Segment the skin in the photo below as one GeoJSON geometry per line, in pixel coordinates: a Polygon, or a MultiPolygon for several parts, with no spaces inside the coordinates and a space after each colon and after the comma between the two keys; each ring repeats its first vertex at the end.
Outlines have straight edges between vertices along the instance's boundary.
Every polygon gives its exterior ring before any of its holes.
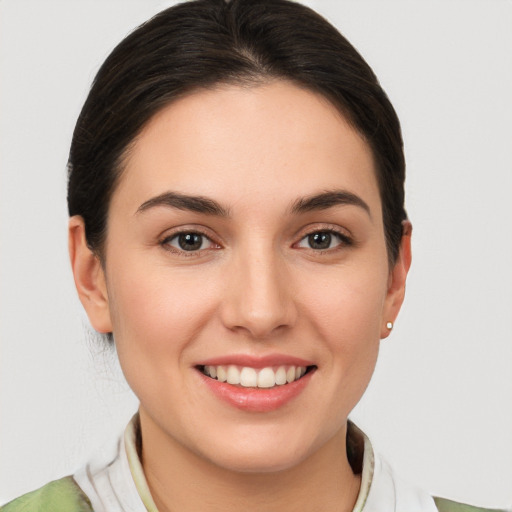
{"type": "Polygon", "coordinates": [[[121,366],[140,403],[144,471],[159,510],[352,510],[361,483],[348,464],[345,446],[347,416],[368,386],[377,358],[380,340],[390,333],[385,323],[395,320],[403,300],[406,276],[410,263],[410,229],[406,228],[397,262],[390,268],[386,251],[380,199],[371,151],[366,143],[326,99],[287,82],[279,81],[252,87],[222,86],[193,93],[160,111],[144,128],[127,158],[124,172],[110,204],[104,266],[86,246],[82,218],[70,219],[70,255],[78,293],[96,331],[114,333],[121,366]],[[235,354],[258,356],[277,354],[299,357],[315,363],[316,370],[299,396],[271,412],[242,411],[211,394],[196,366],[201,360],[235,354]],[[204,197],[219,204],[225,216],[148,202],[168,192],[204,197]],[[345,191],[360,199],[362,204],[338,204],[297,212],[297,202],[328,191],[345,191]],[[178,230],[205,234],[200,251],[183,251],[176,236],[178,230]],[[330,246],[323,251],[311,246],[309,234],[332,232],[330,246]]]}

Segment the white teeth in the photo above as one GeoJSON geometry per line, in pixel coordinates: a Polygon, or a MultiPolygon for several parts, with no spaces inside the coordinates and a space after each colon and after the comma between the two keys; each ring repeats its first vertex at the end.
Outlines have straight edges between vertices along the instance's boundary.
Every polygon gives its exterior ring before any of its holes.
{"type": "Polygon", "coordinates": [[[258,379],[258,375],[255,369],[248,367],[243,367],[240,373],[240,384],[245,387],[257,387],[258,379]]]}
{"type": "Polygon", "coordinates": [[[226,372],[224,367],[220,366],[218,367],[217,368],[217,380],[219,380],[221,382],[226,382],[227,378],[226,372]]]}
{"type": "Polygon", "coordinates": [[[211,377],[214,378],[218,377],[217,376],[217,367],[213,366],[205,366],[205,373],[211,377]]]}
{"type": "Polygon", "coordinates": [[[279,367],[275,375],[275,381],[277,385],[282,385],[286,384],[287,380],[286,379],[286,369],[282,366],[280,367],[279,367]]]}
{"type": "Polygon", "coordinates": [[[221,382],[226,382],[232,385],[240,385],[244,387],[259,388],[271,388],[277,385],[283,385],[294,382],[303,376],[306,372],[306,367],[302,366],[280,366],[276,368],[266,367],[260,370],[250,367],[239,367],[235,365],[221,366],[206,365],[203,370],[206,375],[221,382]]]}
{"type": "Polygon", "coordinates": [[[258,387],[263,388],[270,388],[275,386],[275,374],[271,367],[267,367],[269,368],[264,368],[259,372],[258,377],[258,387]]]}
{"type": "Polygon", "coordinates": [[[237,367],[232,365],[231,364],[228,368],[227,373],[227,382],[230,384],[240,384],[240,373],[237,367]]]}

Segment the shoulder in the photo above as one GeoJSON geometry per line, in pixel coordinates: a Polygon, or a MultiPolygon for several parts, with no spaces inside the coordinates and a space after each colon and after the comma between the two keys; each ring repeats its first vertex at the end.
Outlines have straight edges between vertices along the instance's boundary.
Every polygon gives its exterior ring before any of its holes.
{"type": "Polygon", "coordinates": [[[21,496],[1,507],[1,512],[92,512],[91,504],[86,496],[71,476],[53,481],[38,489],[21,496]]]}
{"type": "Polygon", "coordinates": [[[492,509],[477,507],[457,502],[442,498],[434,497],[434,500],[439,512],[508,512],[504,509],[492,509]]]}

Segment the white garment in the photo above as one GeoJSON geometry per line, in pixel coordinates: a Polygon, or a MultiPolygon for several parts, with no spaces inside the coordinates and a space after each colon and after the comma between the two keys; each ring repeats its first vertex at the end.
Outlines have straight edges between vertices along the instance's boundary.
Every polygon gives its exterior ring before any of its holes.
{"type": "MultiPolygon", "coordinates": [[[[158,512],[150,493],[136,449],[136,430],[138,426],[138,418],[136,414],[127,427],[124,434],[109,455],[104,453],[90,462],[73,476],[77,483],[88,497],[95,512],[158,512]]],[[[353,512],[438,512],[433,499],[426,493],[408,485],[397,477],[391,467],[375,452],[368,438],[364,435],[364,450],[361,489],[353,512]]]]}

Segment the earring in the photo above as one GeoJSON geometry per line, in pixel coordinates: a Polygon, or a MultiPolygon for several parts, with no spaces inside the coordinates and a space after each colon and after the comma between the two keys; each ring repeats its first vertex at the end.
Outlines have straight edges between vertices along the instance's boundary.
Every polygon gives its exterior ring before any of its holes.
{"type": "Polygon", "coordinates": [[[388,330],[392,330],[394,325],[393,322],[389,321],[386,324],[386,326],[388,330]]]}

